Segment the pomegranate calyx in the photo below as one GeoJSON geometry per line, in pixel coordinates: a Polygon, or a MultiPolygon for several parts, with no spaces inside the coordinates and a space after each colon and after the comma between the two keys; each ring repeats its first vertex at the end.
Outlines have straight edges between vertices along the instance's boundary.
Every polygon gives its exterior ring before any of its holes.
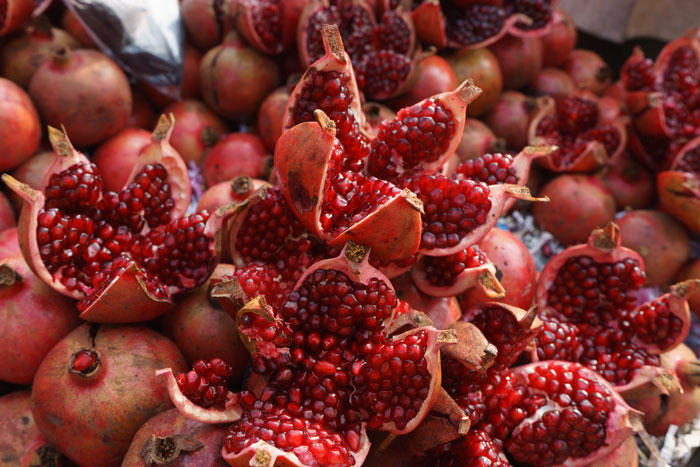
{"type": "Polygon", "coordinates": [[[0,267],[0,287],[4,288],[13,286],[14,284],[22,281],[22,277],[16,269],[12,267],[8,264],[2,264],[0,267]]]}
{"type": "Polygon", "coordinates": [[[463,435],[467,433],[471,427],[471,423],[470,419],[465,412],[449,394],[442,386],[438,392],[438,396],[430,411],[444,415],[453,425],[455,427],[458,434],[463,435]]]}
{"type": "Polygon", "coordinates": [[[682,299],[687,299],[696,294],[700,289],[700,280],[696,279],[690,279],[685,281],[671,285],[670,292],[674,298],[675,297],[682,299]]]}
{"type": "Polygon", "coordinates": [[[205,445],[196,439],[189,436],[176,434],[167,437],[163,437],[152,435],[143,447],[140,453],[140,456],[146,466],[154,464],[158,465],[169,464],[179,457],[181,452],[191,452],[202,448],[205,445]]]}
{"type": "Polygon", "coordinates": [[[454,331],[457,337],[457,341],[455,344],[442,347],[440,350],[442,356],[458,361],[467,368],[471,370],[484,370],[492,366],[495,361],[498,351],[496,347],[488,341],[478,327],[471,323],[463,321],[456,321],[449,326],[448,329],[454,331]]]}
{"type": "Polygon", "coordinates": [[[610,222],[603,228],[599,228],[594,230],[589,237],[588,242],[589,247],[603,251],[611,251],[621,246],[621,240],[620,229],[614,222],[610,222]]]}

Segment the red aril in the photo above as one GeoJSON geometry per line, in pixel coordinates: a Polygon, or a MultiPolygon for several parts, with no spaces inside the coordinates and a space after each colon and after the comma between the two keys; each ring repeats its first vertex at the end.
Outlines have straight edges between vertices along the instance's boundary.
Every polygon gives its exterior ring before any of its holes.
{"type": "Polygon", "coordinates": [[[266,148],[258,136],[248,133],[230,133],[222,138],[209,150],[202,164],[202,173],[206,184],[210,187],[220,182],[232,179],[238,176],[248,176],[252,178],[264,178],[269,167],[269,158],[266,148]]]}
{"type": "Polygon", "coordinates": [[[54,51],[62,47],[67,47],[73,49],[78,48],[79,42],[64,30],[52,27],[48,21],[38,20],[27,26],[23,32],[4,44],[0,52],[0,75],[12,81],[26,89],[33,73],[41,63],[50,57],[54,51]]]}
{"type": "Polygon", "coordinates": [[[485,115],[484,120],[497,137],[501,138],[506,142],[506,147],[517,152],[521,151],[528,143],[528,131],[531,119],[533,118],[537,109],[537,103],[532,97],[526,96],[522,92],[511,90],[505,90],[498,98],[489,112],[485,115]]]}
{"type": "Polygon", "coordinates": [[[296,38],[297,28],[302,11],[307,2],[302,0],[247,0],[238,3],[236,14],[236,27],[248,43],[258,50],[268,55],[276,55],[293,45],[296,38]]]}
{"type": "MultiPolygon", "coordinates": [[[[690,279],[700,279],[700,260],[696,259],[688,263],[680,272],[677,279],[678,281],[682,281],[690,279]]],[[[700,317],[700,294],[695,295],[690,297],[688,301],[691,311],[700,317]]]]}
{"type": "Polygon", "coordinates": [[[503,81],[504,88],[509,89],[520,89],[529,85],[539,72],[542,66],[542,45],[539,39],[535,37],[518,37],[510,35],[505,35],[496,42],[490,45],[489,48],[497,58],[503,81]]]}
{"type": "Polygon", "coordinates": [[[0,137],[2,153],[0,157],[0,171],[12,170],[30,158],[38,148],[41,134],[39,119],[35,106],[27,93],[11,81],[0,78],[0,119],[2,125],[2,131],[0,131],[0,137]]]}
{"type": "Polygon", "coordinates": [[[108,466],[119,466],[136,432],[149,418],[170,407],[170,402],[155,373],[158,368],[171,367],[182,372],[185,368],[185,362],[179,350],[170,340],[143,326],[118,326],[83,324],[60,341],[42,361],[32,386],[32,411],[37,425],[43,434],[60,452],[79,465],[108,466]]]}
{"type": "Polygon", "coordinates": [[[94,152],[92,159],[102,175],[103,185],[106,190],[118,191],[125,185],[142,150],[151,143],[151,132],[140,128],[125,128],[117,134],[99,145],[94,152]]]}
{"type": "Polygon", "coordinates": [[[598,54],[592,51],[583,49],[576,49],[571,52],[562,67],[572,78],[578,88],[588,90],[598,96],[602,96],[612,83],[612,72],[610,68],[598,54]]]}
{"type": "Polygon", "coordinates": [[[488,48],[470,50],[461,50],[447,57],[448,61],[453,69],[458,82],[462,82],[467,79],[472,79],[475,85],[482,90],[481,94],[470,106],[467,113],[470,117],[478,117],[487,112],[497,101],[503,88],[503,80],[498,60],[488,48]]]}
{"type": "Polygon", "coordinates": [[[287,88],[283,86],[270,93],[263,101],[258,112],[257,123],[257,131],[266,147],[269,152],[274,151],[277,141],[282,134],[283,118],[290,94],[287,88]]]}
{"type": "Polygon", "coordinates": [[[540,38],[543,50],[543,65],[556,67],[561,66],[565,63],[569,55],[575,47],[577,40],[577,31],[573,19],[563,10],[558,9],[554,11],[553,19],[553,23],[549,31],[540,38]]]}
{"type": "Polygon", "coordinates": [[[64,126],[78,146],[88,146],[98,143],[115,134],[124,127],[132,111],[132,97],[127,77],[115,62],[105,55],[95,50],[85,49],[72,50],[65,47],[56,50],[50,58],[42,63],[33,74],[28,88],[29,92],[45,122],[55,127],[64,126]]]}
{"type": "Polygon", "coordinates": [[[529,85],[529,90],[532,95],[537,96],[542,96],[547,95],[553,97],[558,103],[575,92],[576,87],[570,75],[558,68],[548,67],[543,67],[540,71],[529,85]]]}
{"type": "Polygon", "coordinates": [[[217,143],[223,134],[229,130],[226,122],[209,109],[204,103],[198,100],[184,100],[170,105],[162,112],[167,115],[173,114],[176,123],[172,135],[171,143],[186,163],[193,162],[198,165],[202,161],[207,150],[217,143]]]}
{"type": "Polygon", "coordinates": [[[546,204],[536,204],[533,208],[533,212],[536,222],[541,228],[550,232],[561,242],[565,245],[569,245],[585,242],[590,232],[597,227],[602,227],[614,219],[616,211],[615,201],[610,192],[600,181],[592,177],[580,175],[560,175],[543,186],[539,194],[550,198],[550,202],[546,204]],[[586,212],[586,217],[578,214],[582,212],[586,212]]]}

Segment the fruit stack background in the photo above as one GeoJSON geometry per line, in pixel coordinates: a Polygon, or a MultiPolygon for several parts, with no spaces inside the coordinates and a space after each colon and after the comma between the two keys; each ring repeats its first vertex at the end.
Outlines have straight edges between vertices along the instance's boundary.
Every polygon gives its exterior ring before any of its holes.
{"type": "Polygon", "coordinates": [[[690,465],[700,443],[700,171],[700,24],[667,42],[602,43],[576,31],[575,20],[550,0],[180,0],[179,5],[185,37],[182,90],[178,99],[126,71],[98,47],[95,35],[60,1],[0,0],[0,301],[0,466],[284,466],[585,466],[690,465]]]}

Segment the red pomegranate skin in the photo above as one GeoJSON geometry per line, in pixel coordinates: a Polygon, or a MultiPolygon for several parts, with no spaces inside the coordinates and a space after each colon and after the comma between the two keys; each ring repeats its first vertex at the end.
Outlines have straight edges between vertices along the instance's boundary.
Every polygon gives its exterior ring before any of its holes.
{"type": "Polygon", "coordinates": [[[68,32],[86,48],[97,48],[96,44],[90,35],[82,24],[70,9],[66,9],[61,19],[61,27],[68,32]]]}
{"type": "Polygon", "coordinates": [[[37,424],[49,442],[76,464],[98,467],[119,466],[135,434],[142,424],[154,415],[172,407],[165,385],[155,374],[156,369],[171,367],[176,374],[187,370],[184,358],[172,341],[144,326],[132,325],[115,326],[84,324],[73,331],[54,347],[40,365],[32,387],[33,414],[37,424]],[[70,372],[68,368],[75,353],[85,349],[97,351],[101,363],[95,371],[85,376],[70,372]]]}
{"type": "Polygon", "coordinates": [[[558,103],[573,93],[576,88],[572,78],[565,72],[559,68],[547,67],[543,67],[530,84],[529,88],[529,93],[535,96],[541,96],[548,95],[553,97],[558,103]]]}
{"type": "Polygon", "coordinates": [[[20,253],[0,261],[0,319],[3,324],[0,334],[0,380],[18,384],[31,384],[40,363],[51,348],[79,324],[78,314],[73,301],[55,292],[33,274],[20,253]]]}
{"type": "Polygon", "coordinates": [[[505,35],[495,43],[489,46],[490,50],[494,53],[498,61],[502,76],[504,89],[520,89],[526,87],[532,82],[539,72],[542,66],[542,45],[539,39],[535,37],[518,37],[509,35],[505,35]]]}
{"type": "Polygon", "coordinates": [[[477,117],[484,114],[495,104],[503,88],[503,81],[498,60],[494,54],[487,48],[468,50],[460,50],[447,57],[458,82],[462,82],[467,79],[473,79],[475,85],[483,91],[467,108],[467,116],[472,117],[477,117]]]}
{"type": "MultiPolygon", "coordinates": [[[[250,359],[250,354],[239,339],[237,327],[234,319],[225,312],[209,294],[210,283],[209,281],[191,293],[178,299],[174,308],[161,318],[161,332],[175,343],[182,352],[189,366],[198,360],[209,361],[213,358],[221,358],[231,365],[233,371],[232,382],[237,385],[241,380],[250,359]]],[[[216,279],[224,275],[233,275],[235,267],[220,262],[212,276],[216,279]]]]}
{"type": "Polygon", "coordinates": [[[142,149],[151,142],[151,133],[145,129],[137,128],[126,128],[99,145],[93,154],[92,160],[97,166],[102,176],[104,189],[118,192],[124,187],[142,149]]]}
{"type": "Polygon", "coordinates": [[[0,397],[0,466],[7,467],[12,467],[24,465],[40,465],[38,464],[28,464],[32,457],[34,451],[38,448],[46,445],[46,441],[41,434],[32,417],[30,395],[29,390],[21,390],[0,397]]]}
{"type": "Polygon", "coordinates": [[[206,184],[210,187],[220,182],[246,175],[252,178],[263,178],[267,150],[261,139],[256,135],[248,133],[232,133],[225,136],[209,150],[204,160],[202,171],[206,184]]]}
{"type": "Polygon", "coordinates": [[[124,127],[132,111],[132,101],[131,90],[126,76],[116,63],[100,52],[89,49],[80,49],[73,51],[61,49],[38,67],[29,84],[29,93],[36,104],[45,123],[58,128],[63,124],[73,144],[77,146],[91,146],[115,134],[124,127]]]}
{"type": "Polygon", "coordinates": [[[589,235],[593,229],[604,226],[614,219],[616,210],[614,198],[608,189],[596,178],[583,175],[562,175],[553,179],[543,186],[537,196],[547,196],[551,199],[549,203],[537,203],[533,208],[534,217],[540,227],[550,232],[561,242],[565,245],[571,245],[586,242],[589,235]]]}
{"type": "Polygon", "coordinates": [[[641,255],[646,266],[646,286],[664,286],[669,285],[689,258],[690,252],[690,239],[688,234],[680,223],[670,216],[662,212],[653,210],[637,210],[627,212],[624,216],[616,221],[620,228],[622,245],[635,251],[641,255]]]}
{"type": "Polygon", "coordinates": [[[144,94],[137,88],[132,88],[132,112],[125,126],[130,127],[140,128],[148,130],[153,130],[156,115],[153,107],[144,94]]]}
{"type": "Polygon", "coordinates": [[[610,69],[603,59],[596,53],[592,51],[583,49],[575,49],[569,55],[566,62],[561,67],[570,75],[579,88],[587,89],[601,97],[612,83],[612,73],[610,69]]]}
{"type": "Polygon", "coordinates": [[[9,171],[23,163],[35,153],[39,145],[41,133],[38,113],[32,100],[25,91],[10,80],[0,78],[0,172],[9,171]]]}
{"type": "MultiPolygon", "coordinates": [[[[534,260],[523,242],[510,232],[499,228],[494,228],[478,243],[480,248],[494,264],[497,269],[497,276],[506,293],[505,297],[495,301],[525,309],[531,307],[535,289],[535,283],[537,272],[534,260]]],[[[474,305],[494,300],[486,296],[480,288],[476,287],[467,291],[459,297],[460,305],[463,310],[474,305]]]]}
{"type": "MultiPolygon", "coordinates": [[[[689,279],[700,279],[700,259],[695,259],[686,265],[680,272],[676,281],[676,282],[689,279]]],[[[688,303],[691,310],[696,316],[700,317],[700,294],[696,294],[688,298],[688,303]]]]}
{"type": "MultiPolygon", "coordinates": [[[[53,151],[42,151],[37,153],[11,172],[12,176],[21,182],[27,184],[31,187],[37,190],[41,188],[41,184],[46,173],[49,169],[55,158],[53,151]]],[[[20,213],[23,203],[19,196],[13,192],[9,192],[9,197],[17,213],[20,213]]]]}
{"type": "Polygon", "coordinates": [[[410,106],[420,101],[441,93],[452,91],[458,86],[457,78],[449,62],[439,55],[432,55],[421,60],[418,64],[418,75],[414,84],[402,94],[389,102],[390,107],[398,111],[399,109],[410,106]]]}
{"type": "Polygon", "coordinates": [[[17,227],[10,228],[0,231],[0,261],[13,256],[21,254],[18,238],[18,231],[17,227]]]}
{"type": "Polygon", "coordinates": [[[605,169],[596,175],[608,188],[611,192],[619,209],[642,209],[650,207],[656,198],[656,179],[650,171],[627,154],[623,153],[609,164],[605,169]]]}
{"type": "Polygon", "coordinates": [[[465,121],[464,131],[456,152],[461,162],[467,160],[476,158],[488,152],[506,149],[496,147],[502,145],[502,141],[497,141],[497,137],[489,127],[480,120],[468,118],[465,121]]]}
{"type": "Polygon", "coordinates": [[[537,108],[536,100],[518,91],[510,90],[506,90],[501,95],[484,119],[496,136],[505,140],[506,146],[517,153],[525,147],[528,143],[528,128],[531,120],[537,108]]]}
{"type": "Polygon", "coordinates": [[[201,101],[189,99],[174,103],[164,109],[163,113],[168,114],[172,113],[175,118],[175,126],[169,142],[178,152],[186,162],[193,162],[198,165],[203,158],[207,149],[214,145],[228,129],[227,124],[201,101]]]}
{"type": "Polygon", "coordinates": [[[163,438],[179,435],[202,444],[201,448],[191,451],[181,451],[177,457],[169,461],[166,465],[170,467],[198,467],[202,466],[221,467],[229,466],[220,454],[227,428],[225,424],[206,424],[189,419],[182,415],[177,409],[173,408],[160,413],[146,422],[135,435],[120,467],[144,467],[144,461],[142,454],[143,449],[149,445],[149,439],[153,436],[163,438]]]}
{"type": "Polygon", "coordinates": [[[561,10],[557,10],[558,18],[556,19],[549,32],[540,38],[543,50],[543,66],[561,66],[566,61],[569,54],[575,47],[577,40],[577,31],[573,20],[568,14],[561,10]]]}
{"type": "Polygon", "coordinates": [[[205,102],[215,111],[224,117],[243,122],[253,121],[262,102],[267,95],[281,84],[280,70],[276,62],[269,57],[244,44],[236,33],[231,33],[222,44],[209,50],[202,59],[200,70],[200,78],[201,94],[205,102]]]}
{"type": "Polygon", "coordinates": [[[257,120],[257,131],[264,144],[268,151],[273,152],[277,141],[282,134],[283,120],[283,116],[286,109],[290,94],[286,86],[278,88],[269,94],[263,101],[259,110],[257,120]]]}

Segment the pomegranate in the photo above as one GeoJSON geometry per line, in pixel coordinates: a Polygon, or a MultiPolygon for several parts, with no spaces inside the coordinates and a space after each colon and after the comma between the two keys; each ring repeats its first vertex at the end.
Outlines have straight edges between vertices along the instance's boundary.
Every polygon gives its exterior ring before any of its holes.
{"type": "Polygon", "coordinates": [[[598,96],[602,96],[606,91],[612,82],[612,72],[610,68],[600,56],[593,51],[582,49],[575,49],[569,55],[562,67],[572,78],[578,88],[585,89],[598,96]]]}
{"type": "Polygon", "coordinates": [[[9,466],[63,465],[65,459],[46,440],[40,432],[34,421],[31,410],[30,391],[21,390],[0,397],[0,413],[4,414],[0,420],[0,451],[2,455],[2,465],[9,466]]]}
{"type": "Polygon", "coordinates": [[[149,101],[139,89],[132,88],[132,112],[125,126],[146,129],[150,129],[154,126],[155,118],[155,112],[149,101]]]}
{"type": "Polygon", "coordinates": [[[537,103],[533,98],[526,96],[518,91],[508,90],[503,92],[490,110],[485,116],[484,120],[498,138],[503,138],[507,147],[519,152],[528,144],[528,131],[531,120],[534,116],[537,109],[537,103]]]}
{"type": "MultiPolygon", "coordinates": [[[[683,268],[680,272],[677,279],[680,281],[691,279],[700,279],[700,260],[696,260],[698,259],[692,261],[683,268]]],[[[688,301],[690,308],[696,315],[700,317],[700,294],[696,294],[696,295],[689,297],[688,301]]]]}
{"type": "Polygon", "coordinates": [[[221,136],[228,131],[228,125],[201,101],[189,99],[174,103],[164,109],[163,113],[167,115],[173,114],[176,122],[172,135],[172,145],[187,163],[192,162],[198,164],[202,161],[207,150],[218,142],[221,136]]]}
{"type": "Polygon", "coordinates": [[[40,362],[53,346],[78,325],[78,315],[71,300],[58,294],[52,290],[33,274],[21,255],[14,255],[0,260],[0,317],[4,324],[3,337],[0,341],[0,380],[18,384],[31,384],[40,362]]]}
{"type": "Polygon", "coordinates": [[[114,136],[100,144],[93,153],[92,160],[102,175],[103,187],[107,190],[116,192],[125,186],[133,168],[137,161],[142,150],[151,143],[151,133],[141,128],[125,128],[114,136]]]}
{"type": "Polygon", "coordinates": [[[392,108],[398,110],[404,107],[407,107],[437,94],[448,92],[456,88],[458,84],[456,76],[449,62],[444,58],[438,55],[432,55],[422,59],[418,65],[417,73],[417,77],[414,84],[399,96],[391,100],[390,104],[392,108]]]}
{"type": "Polygon", "coordinates": [[[73,37],[85,48],[97,48],[97,45],[92,37],[75,14],[69,9],[67,7],[61,19],[61,27],[73,37]]]}
{"type": "Polygon", "coordinates": [[[141,467],[145,465],[164,464],[174,467],[195,467],[199,466],[224,467],[229,466],[221,456],[221,449],[226,431],[225,426],[204,424],[184,417],[177,409],[170,409],[156,415],[144,423],[135,434],[130,446],[122,462],[122,467],[141,467]]]}
{"type": "Polygon", "coordinates": [[[644,424],[648,433],[657,436],[664,436],[671,424],[682,426],[694,420],[700,412],[700,364],[694,352],[683,343],[674,349],[660,355],[661,364],[667,369],[674,371],[681,381],[682,392],[665,395],[654,395],[646,398],[629,401],[631,406],[645,413],[644,424]]]}
{"type": "Polygon", "coordinates": [[[547,95],[553,97],[557,103],[559,103],[574,93],[576,87],[570,75],[559,68],[543,67],[530,84],[529,89],[531,94],[535,96],[542,96],[547,95]]]}
{"type": "Polygon", "coordinates": [[[298,23],[303,10],[307,2],[302,0],[246,0],[238,2],[236,15],[236,27],[246,41],[259,51],[269,55],[277,55],[295,43],[298,23]]]}
{"type": "Polygon", "coordinates": [[[221,308],[211,294],[211,284],[234,274],[236,268],[232,265],[222,263],[217,266],[210,280],[201,287],[177,300],[175,308],[163,316],[161,322],[161,330],[164,335],[172,340],[182,352],[187,362],[191,364],[198,360],[210,360],[216,357],[221,358],[231,365],[231,383],[238,386],[249,363],[249,354],[238,337],[235,321],[221,308]]]}
{"type": "MultiPolygon", "coordinates": [[[[40,151],[25,162],[10,172],[12,176],[21,182],[26,184],[35,189],[40,189],[43,179],[53,162],[55,157],[53,151],[40,151]]],[[[22,205],[22,201],[20,197],[13,192],[9,192],[9,198],[16,212],[20,212],[22,205]]]]}
{"type": "Polygon", "coordinates": [[[526,87],[532,82],[539,72],[542,66],[542,45],[539,39],[535,37],[519,37],[511,35],[505,35],[496,42],[490,45],[489,48],[497,58],[503,81],[504,88],[509,89],[520,89],[526,87]]]}
{"type": "Polygon", "coordinates": [[[550,30],[540,38],[542,43],[543,55],[543,66],[549,66],[556,67],[564,65],[571,52],[574,50],[577,40],[577,31],[573,20],[564,10],[556,9],[553,15],[553,23],[550,30]]]}
{"type": "Polygon", "coordinates": [[[611,223],[603,229],[595,229],[586,244],[570,247],[550,260],[540,274],[536,291],[536,299],[545,331],[537,337],[537,354],[540,359],[557,359],[580,362],[601,374],[627,399],[637,398],[655,393],[667,393],[680,390],[677,378],[669,371],[660,366],[658,354],[673,348],[682,342],[688,333],[690,318],[686,299],[700,288],[700,282],[692,280],[671,286],[670,292],[648,302],[638,304],[638,291],[646,281],[643,258],[633,251],[622,246],[618,227],[611,223]]]}
{"type": "Polygon", "coordinates": [[[15,227],[11,228],[0,231],[0,261],[13,256],[21,254],[18,238],[18,229],[15,227]]]}
{"type": "Polygon", "coordinates": [[[479,120],[467,117],[461,139],[456,151],[461,162],[479,157],[488,152],[501,152],[505,150],[505,144],[503,140],[496,137],[491,128],[479,120]]]}
{"type": "Polygon", "coordinates": [[[165,366],[185,370],[185,362],[179,350],[170,340],[143,326],[118,326],[83,324],[65,337],[49,352],[40,365],[32,387],[32,411],[37,425],[43,434],[60,452],[79,465],[106,466],[119,466],[135,433],[144,422],[171,406],[167,393],[158,381],[154,371],[165,366]]]}
{"type": "Polygon", "coordinates": [[[689,258],[690,252],[690,239],[682,225],[665,213],[653,210],[637,210],[628,212],[616,221],[619,227],[622,238],[622,245],[639,253],[647,266],[646,273],[646,285],[664,287],[669,285],[689,258]]]}
{"type": "Polygon", "coordinates": [[[258,136],[248,133],[232,133],[225,136],[209,150],[202,164],[202,173],[207,186],[213,186],[220,182],[232,179],[238,176],[248,176],[252,178],[265,178],[265,173],[270,164],[266,149],[262,141],[258,136]]]}
{"type": "Polygon", "coordinates": [[[51,56],[53,52],[62,47],[78,48],[79,42],[62,29],[54,28],[47,21],[37,20],[20,34],[4,44],[0,52],[0,75],[12,81],[26,89],[33,73],[41,63],[51,56]]]}
{"type": "Polygon", "coordinates": [[[0,35],[6,35],[19,29],[25,25],[30,18],[35,7],[35,2],[32,0],[8,0],[3,6],[3,14],[0,25],[0,35]]]}
{"type": "Polygon", "coordinates": [[[282,134],[283,116],[289,100],[290,94],[286,87],[280,87],[268,95],[263,101],[258,112],[257,123],[257,131],[265,146],[268,151],[274,151],[277,141],[282,134]]]}
{"type": "MultiPolygon", "coordinates": [[[[184,49],[183,72],[181,87],[179,91],[179,95],[181,99],[198,99],[200,96],[200,91],[199,72],[203,55],[197,48],[186,44],[184,49]]],[[[176,101],[173,97],[160,92],[157,87],[151,85],[145,82],[141,82],[141,87],[148,98],[156,107],[163,108],[171,104],[176,101]]]]}
{"type": "MultiPolygon", "coordinates": [[[[492,228],[478,244],[480,248],[493,263],[496,269],[496,276],[505,291],[505,296],[495,301],[525,309],[531,306],[535,291],[535,283],[537,271],[535,267],[534,261],[527,248],[520,239],[508,231],[498,228],[492,228]]],[[[493,300],[480,290],[473,288],[459,296],[460,307],[465,310],[475,305],[493,300]]]]}
{"type": "Polygon", "coordinates": [[[190,191],[189,180],[184,162],[168,142],[174,121],[163,116],[152,136],[152,143],[143,150],[129,178],[129,183],[118,193],[103,190],[98,168],[73,148],[66,135],[50,127],[50,138],[56,152],[55,161],[42,184],[42,191],[37,191],[5,174],[2,179],[26,202],[20,218],[20,243],[25,258],[36,275],[58,292],[79,300],[78,307],[84,319],[102,322],[131,322],[148,320],[166,311],[171,305],[172,294],[193,289],[205,282],[213,270],[221,250],[220,228],[226,217],[232,214],[234,210],[219,209],[211,214],[205,211],[182,218],[189,204],[190,191]],[[179,261],[180,251],[188,251],[179,261]]]}
{"type": "Polygon", "coordinates": [[[614,160],[609,162],[603,170],[596,175],[610,191],[615,199],[618,208],[627,209],[641,209],[650,207],[654,201],[656,196],[655,177],[643,166],[635,160],[627,153],[623,152],[614,160]]]}
{"type": "Polygon", "coordinates": [[[51,57],[40,65],[33,74],[28,88],[30,96],[36,104],[43,119],[50,125],[57,127],[63,125],[78,146],[88,146],[98,143],[115,134],[124,127],[131,113],[132,107],[132,97],[127,77],[117,64],[104,54],[90,49],[71,50],[64,47],[56,50],[51,57]]]}
{"type": "Polygon", "coordinates": [[[38,148],[41,133],[39,120],[35,106],[27,93],[14,83],[4,78],[0,78],[0,109],[1,121],[0,141],[2,141],[0,163],[0,171],[12,170],[30,158],[38,148]]]}
{"type": "Polygon", "coordinates": [[[223,34],[230,26],[229,15],[234,13],[230,8],[236,6],[236,2],[230,2],[218,0],[182,0],[180,6],[182,18],[188,33],[188,38],[192,40],[196,46],[203,50],[208,50],[217,45],[221,42],[223,34]]]}
{"type": "Polygon", "coordinates": [[[614,219],[616,210],[614,198],[608,189],[596,178],[582,175],[562,175],[553,179],[543,186],[539,194],[550,198],[550,202],[546,205],[534,205],[533,212],[536,222],[542,228],[550,232],[561,242],[565,245],[569,245],[585,242],[588,237],[588,233],[597,227],[602,227],[614,219]],[[582,212],[586,212],[586,217],[578,214],[582,212]]]}
{"type": "Polygon", "coordinates": [[[250,121],[254,119],[262,102],[267,95],[281,84],[280,72],[278,66],[274,60],[245,45],[234,31],[227,36],[222,44],[209,50],[202,59],[200,70],[201,93],[204,101],[217,113],[228,118],[241,121],[250,121]]]}
{"type": "Polygon", "coordinates": [[[559,172],[589,172],[602,166],[609,159],[614,159],[625,149],[627,134],[623,117],[607,121],[603,120],[600,104],[596,97],[587,92],[580,92],[564,99],[558,106],[551,97],[540,97],[539,107],[529,126],[529,143],[535,145],[541,144],[556,145],[559,149],[540,162],[548,169],[559,172]]]}
{"type": "Polygon", "coordinates": [[[503,80],[498,60],[488,48],[469,50],[461,50],[447,57],[448,61],[453,69],[458,82],[468,79],[472,79],[475,85],[481,89],[482,93],[470,106],[467,112],[470,117],[475,117],[483,115],[496,103],[503,88],[503,80]]]}
{"type": "Polygon", "coordinates": [[[657,175],[657,186],[659,198],[659,208],[673,216],[680,221],[689,229],[694,232],[700,232],[700,191],[699,187],[700,172],[698,164],[700,152],[700,137],[696,137],[685,144],[677,153],[671,162],[669,170],[661,172],[657,175]]]}
{"type": "Polygon", "coordinates": [[[234,202],[241,203],[251,196],[258,189],[263,186],[268,185],[263,180],[253,179],[247,176],[240,176],[230,180],[218,183],[207,189],[200,198],[197,207],[198,211],[206,210],[211,212],[218,208],[223,207],[234,202]]]}

